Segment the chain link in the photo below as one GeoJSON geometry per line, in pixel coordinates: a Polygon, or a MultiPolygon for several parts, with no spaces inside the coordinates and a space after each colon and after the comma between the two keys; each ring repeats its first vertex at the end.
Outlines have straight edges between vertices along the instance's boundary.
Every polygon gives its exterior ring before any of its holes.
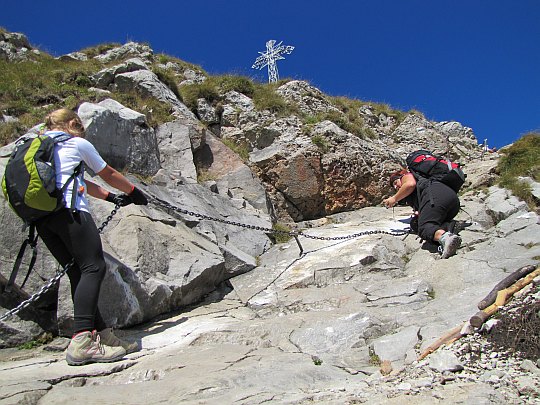
{"type": "Polygon", "coordinates": [[[361,236],[379,234],[384,234],[394,236],[401,236],[409,234],[409,230],[396,232],[392,232],[381,230],[371,230],[359,232],[351,235],[331,237],[326,237],[310,235],[303,232],[277,230],[269,228],[240,223],[197,213],[177,207],[165,201],[154,196],[151,196],[151,202],[168,210],[174,211],[201,219],[212,221],[245,228],[257,230],[272,234],[280,234],[290,236],[296,238],[300,236],[311,239],[330,241],[344,240],[353,239],[361,236]]]}
{"type": "MultiPolygon", "coordinates": [[[[310,235],[303,232],[278,230],[265,227],[252,225],[209,216],[180,208],[154,196],[150,196],[150,201],[154,204],[168,210],[177,212],[204,220],[212,221],[234,226],[260,231],[271,234],[277,234],[290,236],[295,238],[301,250],[302,248],[298,240],[299,235],[313,240],[336,241],[354,239],[362,236],[380,234],[395,236],[401,236],[409,234],[408,230],[396,232],[392,232],[381,230],[372,230],[364,231],[344,236],[327,237],[310,235]]],[[[66,273],[74,263],[73,260],[62,269],[44,286],[34,295],[0,317],[0,322],[14,315],[39,299],[44,294],[52,288],[66,273]]],[[[98,229],[100,234],[120,208],[117,204],[110,214],[98,229]]]]}
{"type": "MultiPolygon", "coordinates": [[[[39,291],[26,300],[22,302],[16,307],[10,310],[4,314],[0,317],[0,321],[3,321],[8,318],[16,314],[22,310],[26,308],[36,301],[43,295],[56,285],[59,281],[67,272],[74,264],[74,260],[73,260],[63,268],[57,272],[55,276],[50,279],[39,291]]],[[[106,219],[98,229],[98,231],[100,234],[103,230],[109,223],[117,212],[120,207],[121,206],[117,205],[115,207],[107,217],[106,219]]]]}

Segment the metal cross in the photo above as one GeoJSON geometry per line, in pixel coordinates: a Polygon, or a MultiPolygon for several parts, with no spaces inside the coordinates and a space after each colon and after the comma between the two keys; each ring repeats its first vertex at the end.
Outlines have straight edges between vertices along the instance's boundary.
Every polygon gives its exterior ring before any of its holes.
{"type": "Polygon", "coordinates": [[[252,66],[252,68],[257,69],[261,69],[268,65],[268,71],[269,83],[276,82],[279,80],[279,76],[277,67],[276,62],[277,60],[284,59],[283,54],[291,54],[295,46],[283,46],[282,41],[275,45],[276,41],[274,40],[270,40],[266,42],[266,52],[258,52],[262,55],[256,58],[256,60],[252,66]]]}

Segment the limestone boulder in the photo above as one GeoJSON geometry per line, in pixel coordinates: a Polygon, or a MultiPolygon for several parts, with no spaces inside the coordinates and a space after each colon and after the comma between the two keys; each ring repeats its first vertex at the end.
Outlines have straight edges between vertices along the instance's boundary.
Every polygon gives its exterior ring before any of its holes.
{"type": "Polygon", "coordinates": [[[295,103],[302,112],[309,115],[314,115],[331,111],[340,112],[336,108],[332,106],[321,91],[315,87],[304,81],[293,80],[282,85],[275,91],[285,99],[290,102],[295,103]]]}
{"type": "Polygon", "coordinates": [[[156,74],[148,70],[138,70],[136,71],[122,73],[115,76],[114,83],[118,91],[125,92],[135,91],[139,93],[144,97],[152,97],[158,100],[169,104],[177,116],[188,118],[195,120],[195,116],[178,98],[169,87],[159,80],[156,74]]]}
{"type": "Polygon", "coordinates": [[[148,126],[144,115],[130,109],[111,99],[107,99],[97,104],[84,103],[80,106],[78,112],[85,126],[87,139],[91,142],[110,165],[120,171],[125,170],[145,176],[154,175],[160,167],[160,160],[156,137],[154,130],[148,126]]]}
{"type": "Polygon", "coordinates": [[[153,57],[153,50],[147,45],[134,42],[129,42],[121,46],[110,49],[104,53],[93,57],[104,64],[120,60],[128,59],[133,57],[145,60],[151,60],[153,57]]]}

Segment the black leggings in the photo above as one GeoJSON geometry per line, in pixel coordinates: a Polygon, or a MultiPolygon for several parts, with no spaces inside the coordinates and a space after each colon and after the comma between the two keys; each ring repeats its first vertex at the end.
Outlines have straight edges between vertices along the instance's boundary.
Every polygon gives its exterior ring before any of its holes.
{"type": "Polygon", "coordinates": [[[458,213],[460,208],[460,204],[458,196],[451,188],[440,182],[434,181],[421,192],[420,196],[419,219],[418,217],[419,235],[422,239],[432,241],[435,233],[439,229],[447,230],[448,224],[458,213]]]}
{"type": "Polygon", "coordinates": [[[67,272],[71,286],[71,291],[74,307],[74,332],[101,330],[106,327],[98,309],[98,300],[101,283],[105,274],[106,268],[100,236],[96,226],[90,214],[86,212],[79,212],[72,213],[67,209],[63,209],[46,217],[35,224],[39,235],[56,260],[64,267],[74,258],[74,263],[67,272]]]}

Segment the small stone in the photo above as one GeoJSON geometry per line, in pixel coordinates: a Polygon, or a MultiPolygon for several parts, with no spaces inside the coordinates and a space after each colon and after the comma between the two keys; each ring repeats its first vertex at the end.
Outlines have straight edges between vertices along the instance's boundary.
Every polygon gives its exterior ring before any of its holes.
{"type": "Polygon", "coordinates": [[[487,382],[490,383],[494,384],[499,382],[500,380],[500,378],[496,375],[492,375],[488,378],[487,382]]]}
{"type": "Polygon", "coordinates": [[[409,383],[404,382],[402,383],[401,383],[395,388],[401,391],[408,391],[412,389],[412,385],[409,383]]]}
{"type": "Polygon", "coordinates": [[[525,395],[530,393],[534,393],[536,390],[537,385],[532,377],[526,376],[522,376],[517,378],[516,377],[515,384],[517,388],[520,393],[520,394],[525,395]]]}
{"type": "Polygon", "coordinates": [[[420,388],[429,387],[432,385],[432,379],[430,378],[422,378],[415,381],[414,380],[414,385],[416,388],[420,388]]]}
{"type": "Polygon", "coordinates": [[[535,374],[539,374],[540,376],[540,370],[534,363],[534,362],[528,359],[527,359],[520,363],[520,368],[524,370],[535,374]]]}
{"type": "Polygon", "coordinates": [[[393,368],[391,362],[388,360],[384,360],[381,364],[380,371],[382,375],[388,375],[392,372],[393,368]]]}
{"type": "Polygon", "coordinates": [[[447,351],[438,351],[430,356],[429,365],[432,369],[440,372],[449,371],[453,372],[463,370],[463,366],[460,362],[456,355],[451,352],[447,351]]]}

